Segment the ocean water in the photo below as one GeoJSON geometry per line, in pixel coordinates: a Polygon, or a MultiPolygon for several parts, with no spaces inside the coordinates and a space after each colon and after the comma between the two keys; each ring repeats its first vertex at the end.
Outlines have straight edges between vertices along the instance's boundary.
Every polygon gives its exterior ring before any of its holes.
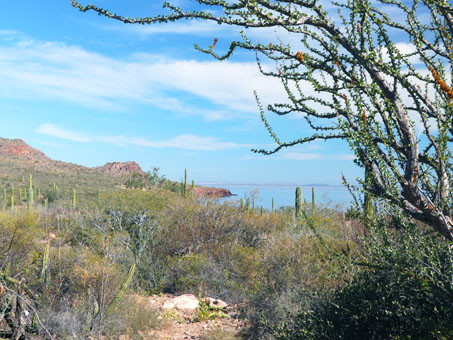
{"type": "MultiPolygon", "coordinates": [[[[275,209],[286,206],[294,206],[295,202],[295,191],[297,186],[287,185],[282,186],[276,185],[247,185],[233,184],[211,183],[205,183],[204,186],[219,187],[229,189],[235,196],[219,200],[222,201],[228,201],[234,203],[239,204],[241,198],[255,198],[255,206],[258,210],[262,206],[266,209],[272,209],[272,198],[274,198],[275,209]]],[[[315,203],[318,204],[328,205],[333,208],[335,207],[344,211],[349,207],[353,199],[349,191],[343,186],[315,186],[315,203]]],[[[312,200],[312,186],[301,186],[303,199],[310,203],[312,200]]]]}

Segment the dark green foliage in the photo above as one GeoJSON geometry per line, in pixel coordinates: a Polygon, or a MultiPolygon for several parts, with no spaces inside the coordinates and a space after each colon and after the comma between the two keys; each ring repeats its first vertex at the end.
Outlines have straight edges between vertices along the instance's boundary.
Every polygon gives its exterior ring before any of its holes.
{"type": "Polygon", "coordinates": [[[311,299],[310,307],[300,314],[298,318],[282,327],[275,327],[274,331],[277,339],[340,339],[350,340],[373,339],[379,340],[392,339],[450,339],[453,335],[453,285],[452,280],[453,274],[452,259],[448,244],[442,239],[425,236],[415,224],[396,219],[392,221],[386,220],[379,221],[362,245],[364,252],[363,257],[354,264],[358,271],[351,281],[335,291],[332,295],[326,294],[311,299]]]}
{"type": "Polygon", "coordinates": [[[143,178],[136,172],[135,171],[132,175],[124,184],[127,188],[131,188],[135,189],[140,188],[138,189],[145,187],[145,182],[143,178]]]}

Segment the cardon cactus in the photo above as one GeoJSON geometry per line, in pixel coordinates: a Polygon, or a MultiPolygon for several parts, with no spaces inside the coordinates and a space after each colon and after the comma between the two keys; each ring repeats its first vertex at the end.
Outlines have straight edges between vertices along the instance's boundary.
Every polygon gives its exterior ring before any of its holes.
{"type": "Polygon", "coordinates": [[[312,208],[314,211],[315,207],[315,189],[316,188],[312,187],[312,208]]]}
{"type": "Polygon", "coordinates": [[[295,215],[297,219],[300,215],[302,210],[302,191],[301,187],[297,187],[296,189],[295,196],[295,215]]]}
{"type": "Polygon", "coordinates": [[[30,173],[29,185],[27,201],[29,208],[31,209],[33,205],[34,201],[33,183],[32,182],[32,176],[30,173]]]}

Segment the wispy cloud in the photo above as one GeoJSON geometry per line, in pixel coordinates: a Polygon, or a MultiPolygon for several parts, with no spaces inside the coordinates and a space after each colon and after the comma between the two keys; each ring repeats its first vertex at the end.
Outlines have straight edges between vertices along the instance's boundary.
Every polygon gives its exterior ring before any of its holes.
{"type": "Polygon", "coordinates": [[[289,160],[296,160],[300,161],[315,160],[346,160],[348,161],[353,160],[357,157],[356,156],[352,154],[338,154],[330,155],[332,154],[312,153],[289,152],[284,152],[280,154],[280,159],[289,160]]]}
{"type": "Polygon", "coordinates": [[[168,110],[201,116],[208,120],[212,120],[255,114],[257,109],[252,90],[256,90],[265,99],[285,100],[286,96],[278,80],[267,78],[261,75],[255,63],[184,60],[179,60],[148,54],[130,55],[122,59],[107,56],[89,51],[81,47],[59,43],[38,41],[18,35],[11,41],[11,35],[0,33],[0,39],[5,38],[0,48],[0,76],[3,80],[0,85],[0,97],[55,99],[69,102],[79,105],[101,109],[124,109],[132,103],[149,104],[168,110]],[[200,104],[200,99],[212,103],[207,108],[205,104],[200,104]],[[179,91],[183,91],[189,96],[181,96],[179,91]]]}
{"type": "Polygon", "coordinates": [[[201,21],[192,21],[168,23],[164,25],[126,25],[128,26],[120,25],[98,25],[96,26],[108,31],[117,31],[134,33],[146,36],[150,36],[160,34],[168,34],[189,35],[206,36],[213,37],[213,34],[220,32],[230,34],[232,30],[237,31],[233,28],[225,25],[219,25],[213,22],[201,21]]]}
{"type": "Polygon", "coordinates": [[[291,160],[297,160],[302,161],[311,160],[322,159],[323,155],[319,153],[305,153],[289,152],[285,152],[280,155],[281,160],[282,159],[291,160]]]}
{"type": "Polygon", "coordinates": [[[73,131],[59,127],[56,125],[47,123],[39,126],[36,132],[58,138],[81,143],[102,143],[111,144],[119,146],[133,146],[155,148],[168,148],[198,151],[215,151],[236,149],[243,148],[251,148],[253,145],[219,141],[213,137],[201,137],[201,136],[185,134],[162,140],[153,140],[145,138],[135,137],[130,137],[119,135],[114,136],[89,134],[85,132],[73,131]]]}
{"type": "Polygon", "coordinates": [[[71,131],[66,129],[60,128],[53,124],[43,124],[35,131],[39,133],[59,138],[72,141],[86,143],[92,141],[90,137],[86,134],[78,132],[71,131]]]}

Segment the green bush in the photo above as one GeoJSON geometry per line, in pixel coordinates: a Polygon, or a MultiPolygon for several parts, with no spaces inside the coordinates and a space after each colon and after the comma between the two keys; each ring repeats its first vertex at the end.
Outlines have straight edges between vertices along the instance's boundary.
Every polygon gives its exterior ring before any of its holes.
{"type": "Polygon", "coordinates": [[[396,339],[451,339],[453,328],[453,285],[452,280],[453,274],[452,259],[448,244],[442,239],[424,235],[419,227],[413,223],[397,219],[393,220],[381,219],[368,234],[362,245],[364,250],[363,257],[353,266],[359,269],[351,280],[332,294],[325,294],[311,299],[309,308],[299,314],[295,321],[274,327],[275,339],[345,339],[350,340],[369,339],[373,340],[396,339]]]}

